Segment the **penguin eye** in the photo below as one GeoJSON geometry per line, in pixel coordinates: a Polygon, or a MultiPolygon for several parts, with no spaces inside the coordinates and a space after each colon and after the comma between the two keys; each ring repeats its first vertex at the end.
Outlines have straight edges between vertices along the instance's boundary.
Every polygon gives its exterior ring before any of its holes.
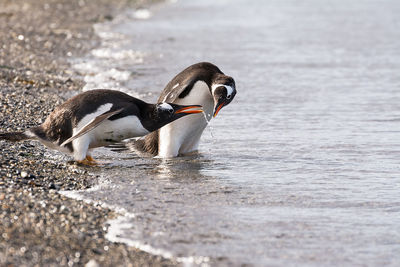
{"type": "Polygon", "coordinates": [[[227,99],[231,99],[231,95],[227,95],[226,99],[227,97],[227,99]]]}
{"type": "Polygon", "coordinates": [[[168,113],[172,115],[174,112],[174,110],[172,109],[168,109],[168,113]]]}

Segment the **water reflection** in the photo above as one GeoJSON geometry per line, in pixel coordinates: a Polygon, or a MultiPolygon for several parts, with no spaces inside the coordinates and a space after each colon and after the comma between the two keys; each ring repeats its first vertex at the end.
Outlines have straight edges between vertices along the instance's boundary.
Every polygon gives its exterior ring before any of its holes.
{"type": "MultiPolygon", "coordinates": [[[[211,167],[214,161],[201,154],[197,153],[190,156],[181,157],[170,159],[157,159],[159,162],[157,166],[154,171],[156,175],[159,179],[170,179],[176,182],[192,182],[209,180],[212,178],[203,174],[203,170],[207,169],[211,164],[211,167]]],[[[150,176],[152,173],[149,173],[150,176]]]]}

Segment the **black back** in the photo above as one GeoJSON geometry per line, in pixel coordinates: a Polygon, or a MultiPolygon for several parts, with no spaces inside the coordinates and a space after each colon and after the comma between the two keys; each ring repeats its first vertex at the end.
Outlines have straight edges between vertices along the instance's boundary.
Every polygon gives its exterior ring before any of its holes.
{"type": "MultiPolygon", "coordinates": [[[[104,89],[95,89],[76,95],[59,106],[53,111],[42,125],[31,129],[41,138],[53,142],[57,142],[59,145],[72,136],[73,128],[76,127],[80,120],[87,115],[94,112],[102,105],[109,103],[113,104],[113,105],[110,111],[114,111],[122,108],[124,110],[108,119],[111,120],[115,120],[126,116],[133,115],[137,116],[140,118],[154,108],[154,105],[150,104],[119,91],[104,89]]],[[[72,142],[66,145],[69,150],[72,151],[72,142]]]]}
{"type": "Polygon", "coordinates": [[[69,110],[73,115],[73,122],[72,127],[76,126],[82,118],[89,114],[94,112],[102,105],[110,103],[113,104],[112,108],[108,111],[114,111],[123,108],[123,111],[109,118],[109,120],[113,120],[127,116],[132,115],[136,116],[141,117],[141,111],[143,112],[147,111],[149,104],[141,100],[119,91],[104,89],[97,89],[85,92],[73,97],[58,107],[57,109],[63,110],[69,110]]]}
{"type": "Polygon", "coordinates": [[[193,87],[196,82],[200,80],[205,81],[210,89],[213,82],[218,75],[223,75],[223,72],[216,66],[211,63],[207,62],[202,62],[190,66],[181,72],[172,79],[166,86],[158,99],[158,102],[168,102],[173,103],[178,97],[183,98],[188,95],[190,91],[193,87]],[[180,84],[177,86],[175,85],[180,84]]]}

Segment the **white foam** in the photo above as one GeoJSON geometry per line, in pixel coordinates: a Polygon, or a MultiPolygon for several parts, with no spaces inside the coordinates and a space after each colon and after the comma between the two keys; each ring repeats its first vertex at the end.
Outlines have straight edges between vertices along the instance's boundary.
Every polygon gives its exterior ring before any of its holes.
{"type": "Polygon", "coordinates": [[[89,75],[94,74],[102,70],[101,69],[94,61],[84,60],[79,61],[79,62],[72,64],[72,67],[76,70],[83,73],[83,75],[89,75]]]}
{"type": "Polygon", "coordinates": [[[103,48],[98,48],[91,51],[91,54],[99,58],[107,59],[120,60],[128,60],[132,63],[143,63],[144,59],[144,53],[140,51],[136,51],[131,49],[122,49],[116,48],[118,49],[107,47],[101,47],[103,48]]]}
{"type": "Polygon", "coordinates": [[[105,30],[105,28],[102,23],[94,26],[95,31],[98,36],[105,41],[106,40],[114,40],[123,38],[123,35],[118,33],[113,32],[108,30],[105,30]]]}
{"type": "Polygon", "coordinates": [[[125,86],[125,82],[131,79],[131,73],[132,65],[138,64],[142,64],[146,55],[144,52],[134,50],[126,46],[128,39],[124,34],[115,32],[113,28],[115,21],[121,20],[124,16],[121,15],[112,21],[94,25],[95,33],[100,37],[101,41],[99,46],[91,51],[86,57],[79,59],[71,59],[73,68],[81,75],[86,84],[83,89],[83,91],[99,88],[117,89],[126,92],[130,94],[134,93],[125,86]]]}
{"type": "Polygon", "coordinates": [[[124,208],[113,205],[111,205],[107,204],[102,201],[96,201],[85,197],[85,193],[101,191],[105,188],[111,186],[111,182],[107,179],[101,176],[98,184],[86,190],[77,190],[73,191],[69,190],[62,190],[58,191],[58,193],[69,198],[84,202],[84,203],[96,206],[100,206],[104,208],[110,209],[120,214],[122,214],[127,218],[134,218],[135,216],[133,213],[129,212],[124,208]]]}
{"type": "MultiPolygon", "coordinates": [[[[107,204],[101,201],[96,201],[85,197],[85,193],[93,193],[104,190],[106,188],[112,186],[111,182],[107,179],[101,176],[98,184],[86,190],[70,191],[58,191],[58,193],[69,198],[81,201],[87,204],[98,206],[113,210],[121,215],[114,219],[109,220],[106,222],[109,226],[105,236],[110,242],[123,243],[127,245],[138,249],[153,255],[161,256],[167,259],[172,259],[183,264],[185,266],[199,265],[205,267],[209,266],[208,262],[210,261],[210,257],[200,256],[176,257],[170,251],[163,249],[154,247],[150,245],[137,240],[129,239],[131,238],[124,237],[124,231],[134,227],[132,221],[135,217],[134,213],[128,211],[124,208],[107,204]]],[[[162,235],[162,232],[155,232],[156,235],[162,235]]]]}
{"type": "Polygon", "coordinates": [[[151,11],[147,9],[141,8],[142,9],[137,9],[134,13],[134,18],[142,20],[149,19],[152,15],[151,11]]]}
{"type": "Polygon", "coordinates": [[[199,265],[204,267],[209,266],[208,262],[210,261],[209,257],[199,256],[179,257],[175,257],[171,252],[164,249],[156,248],[148,244],[138,241],[123,237],[124,233],[124,229],[130,229],[134,226],[131,219],[124,216],[121,216],[117,218],[106,222],[110,225],[108,231],[105,237],[112,242],[117,242],[124,243],[128,245],[153,255],[157,255],[167,259],[173,259],[181,263],[185,266],[199,265]]]}
{"type": "Polygon", "coordinates": [[[131,73],[128,71],[121,71],[114,68],[110,69],[98,72],[98,73],[90,75],[86,75],[83,80],[87,83],[86,84],[83,89],[83,91],[91,90],[92,89],[97,88],[124,89],[122,85],[121,87],[121,82],[129,80],[131,73]]]}

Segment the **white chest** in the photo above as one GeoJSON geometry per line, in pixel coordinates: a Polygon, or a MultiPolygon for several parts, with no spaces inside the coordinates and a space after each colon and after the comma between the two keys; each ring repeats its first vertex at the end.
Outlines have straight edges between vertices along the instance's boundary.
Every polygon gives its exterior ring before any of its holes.
{"type": "Polygon", "coordinates": [[[92,141],[89,147],[96,147],[108,144],[114,142],[122,141],[122,140],[135,137],[144,136],[150,132],[144,128],[139,119],[135,116],[128,116],[123,118],[111,121],[110,120],[106,120],[103,122],[91,132],[89,133],[92,141]]]}
{"type": "Polygon", "coordinates": [[[194,114],[177,120],[161,128],[159,134],[159,156],[164,157],[173,157],[178,155],[188,153],[197,150],[200,137],[208,122],[212,117],[214,106],[214,102],[209,89],[206,83],[199,81],[193,87],[193,88],[187,96],[182,99],[178,98],[174,103],[184,105],[202,105],[207,118],[207,121],[204,114],[194,114]]]}
{"type": "MultiPolygon", "coordinates": [[[[75,143],[88,143],[88,146],[91,148],[102,146],[129,138],[141,136],[145,135],[149,133],[143,126],[140,121],[136,116],[129,116],[114,120],[105,120],[92,130],[76,140],[75,143]]],[[[100,115],[110,110],[114,104],[108,103],[101,106],[94,112],[85,116],[78,124],[73,130],[74,134],[77,132],[88,123],[100,115]]]]}

